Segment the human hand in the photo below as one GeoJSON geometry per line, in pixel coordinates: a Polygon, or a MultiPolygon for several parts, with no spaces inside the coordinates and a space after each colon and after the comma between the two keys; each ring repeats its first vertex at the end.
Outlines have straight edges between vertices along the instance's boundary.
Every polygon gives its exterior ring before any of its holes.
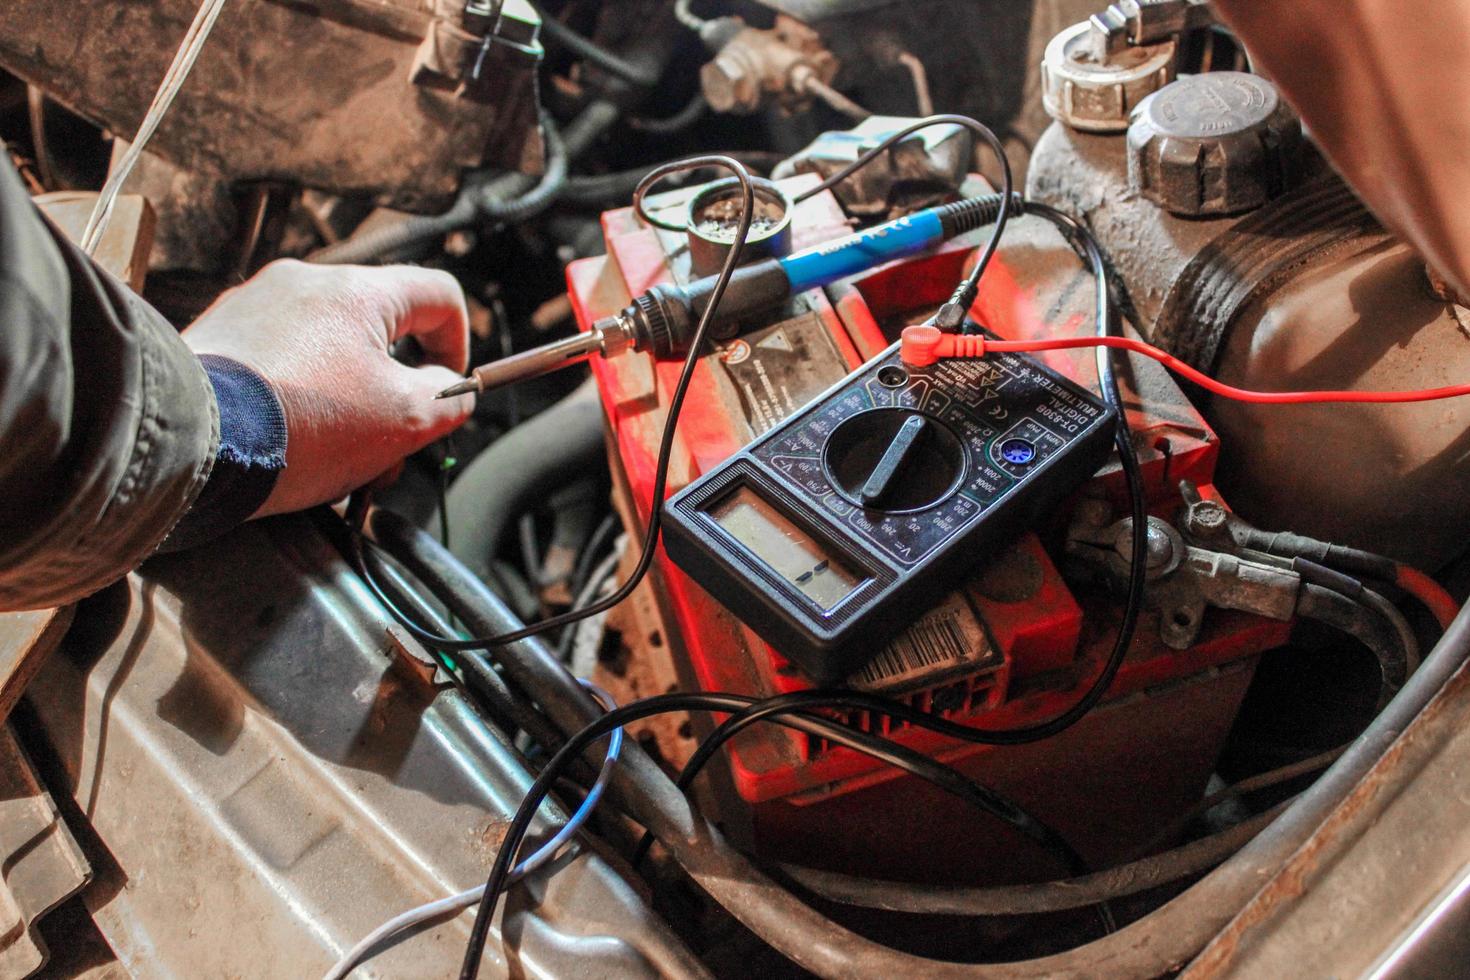
{"type": "Polygon", "coordinates": [[[435,401],[435,393],[460,380],[468,359],[467,315],[462,290],[448,273],[414,267],[318,266],[289,260],[271,263],[244,284],[221,295],[182,335],[195,353],[222,355],[246,365],[267,381],[280,401],[287,425],[287,465],[256,517],[293,511],[335,500],[398,466],[403,458],[453,430],[470,415],[475,401],[468,396],[435,401]],[[413,369],[394,360],[389,353],[392,343],[415,336],[432,365],[413,369]]]}

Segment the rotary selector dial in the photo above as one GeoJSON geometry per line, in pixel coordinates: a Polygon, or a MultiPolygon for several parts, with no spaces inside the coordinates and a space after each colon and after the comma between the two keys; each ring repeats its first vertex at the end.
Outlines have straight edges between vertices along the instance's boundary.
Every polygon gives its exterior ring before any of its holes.
{"type": "Polygon", "coordinates": [[[863,509],[900,513],[922,510],[939,503],[957,489],[965,473],[965,448],[948,425],[923,412],[906,408],[879,408],[850,416],[833,430],[823,449],[823,463],[831,483],[844,498],[863,509]]]}

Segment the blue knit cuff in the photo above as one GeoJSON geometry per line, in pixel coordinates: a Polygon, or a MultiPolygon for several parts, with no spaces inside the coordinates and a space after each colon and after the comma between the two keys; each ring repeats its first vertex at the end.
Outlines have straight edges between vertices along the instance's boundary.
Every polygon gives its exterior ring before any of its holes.
{"type": "Polygon", "coordinates": [[[219,536],[249,518],[267,499],[286,464],[287,429],[282,405],[266,381],[245,365],[226,357],[205,354],[199,357],[213,388],[220,416],[220,439],[211,474],[194,505],[171,534],[164,548],[175,551],[200,544],[219,536]]]}

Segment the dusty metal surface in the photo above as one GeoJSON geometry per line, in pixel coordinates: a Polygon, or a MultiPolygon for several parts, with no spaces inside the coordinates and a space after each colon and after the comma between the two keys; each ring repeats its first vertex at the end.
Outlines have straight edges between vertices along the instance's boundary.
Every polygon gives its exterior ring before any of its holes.
{"type": "MultiPolygon", "coordinates": [[[[117,866],[84,896],[99,925],[129,971],[146,976],[318,976],[345,949],[394,913],[480,882],[531,775],[502,734],[485,726],[456,691],[427,687],[392,661],[405,639],[385,633],[387,622],[344,563],[304,518],[249,524],[207,551],[169,557],[85,605],[70,636],[34,684],[30,698],[81,810],[88,816],[117,866]]],[[[485,973],[536,976],[687,976],[689,955],[630,888],[597,857],[576,849],[556,863],[557,871],[516,892],[491,944],[485,973]]],[[[454,973],[469,929],[468,915],[435,926],[374,960],[359,976],[442,977],[454,973]]]]}
{"type": "Polygon", "coordinates": [[[49,953],[36,928],[39,918],[84,886],[91,877],[91,868],[8,726],[0,726],[0,978],[25,978],[45,965],[49,953]]]}
{"type": "Polygon", "coordinates": [[[1313,976],[1365,976],[1384,964],[1383,955],[1412,937],[1424,911],[1442,900],[1470,863],[1470,769],[1463,761],[1470,756],[1470,673],[1462,669],[1314,834],[1186,971],[1185,978],[1301,976],[1303,951],[1310,950],[1313,976]]]}
{"type": "MultiPolygon", "coordinates": [[[[1059,125],[1048,130],[1034,153],[1027,192],[1084,218],[1100,239],[1124,282],[1148,337],[1229,384],[1261,390],[1412,389],[1451,384],[1470,366],[1470,343],[1451,302],[1435,295],[1414,252],[1386,233],[1338,178],[1318,171],[1288,194],[1241,218],[1194,220],[1179,219],[1135,195],[1128,186],[1122,138],[1075,133],[1059,125]]],[[[1215,399],[1207,410],[1221,438],[1220,489],[1238,512],[1257,526],[1289,530],[1376,551],[1432,569],[1455,556],[1470,529],[1470,512],[1461,505],[1470,488],[1466,451],[1467,408],[1453,403],[1412,406],[1343,405],[1266,407],[1215,399]]]]}
{"type": "MultiPolygon", "coordinates": [[[[1434,570],[1460,552],[1470,531],[1470,511],[1463,505],[1469,490],[1470,406],[1454,401],[1431,405],[1351,405],[1303,406],[1280,410],[1217,400],[1211,417],[1222,437],[1221,487],[1237,510],[1259,526],[1287,529],[1369,549],[1434,570]]],[[[1266,390],[1356,388],[1386,390],[1428,388],[1459,382],[1470,369],[1470,340],[1450,304],[1432,294],[1417,254],[1406,244],[1384,239],[1367,248],[1350,250],[1247,303],[1233,322],[1220,352],[1217,376],[1226,383],[1266,390]]]]}
{"type": "MultiPolygon", "coordinates": [[[[538,169],[542,157],[535,96],[535,58],[502,44],[490,47],[481,68],[487,85],[458,90],[458,84],[413,84],[411,77],[418,49],[434,21],[424,5],[406,0],[236,0],[226,6],[195,67],[149,147],[184,168],[236,181],[279,180],[344,193],[362,193],[406,210],[442,210],[451,200],[463,169],[483,165],[519,169],[538,169]]],[[[64,4],[49,0],[6,0],[0,31],[0,64],[72,109],[123,135],[134,133],[198,5],[190,0],[64,4]]]]}

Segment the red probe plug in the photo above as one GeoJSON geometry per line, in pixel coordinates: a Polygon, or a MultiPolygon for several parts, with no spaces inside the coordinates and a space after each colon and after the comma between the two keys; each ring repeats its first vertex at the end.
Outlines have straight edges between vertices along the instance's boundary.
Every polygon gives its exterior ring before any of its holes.
{"type": "Polygon", "coordinates": [[[906,327],[902,333],[900,353],[902,361],[911,367],[928,367],[945,358],[980,358],[986,355],[986,338],[978,335],[963,335],[944,332],[937,327],[929,324],[906,327]]]}

